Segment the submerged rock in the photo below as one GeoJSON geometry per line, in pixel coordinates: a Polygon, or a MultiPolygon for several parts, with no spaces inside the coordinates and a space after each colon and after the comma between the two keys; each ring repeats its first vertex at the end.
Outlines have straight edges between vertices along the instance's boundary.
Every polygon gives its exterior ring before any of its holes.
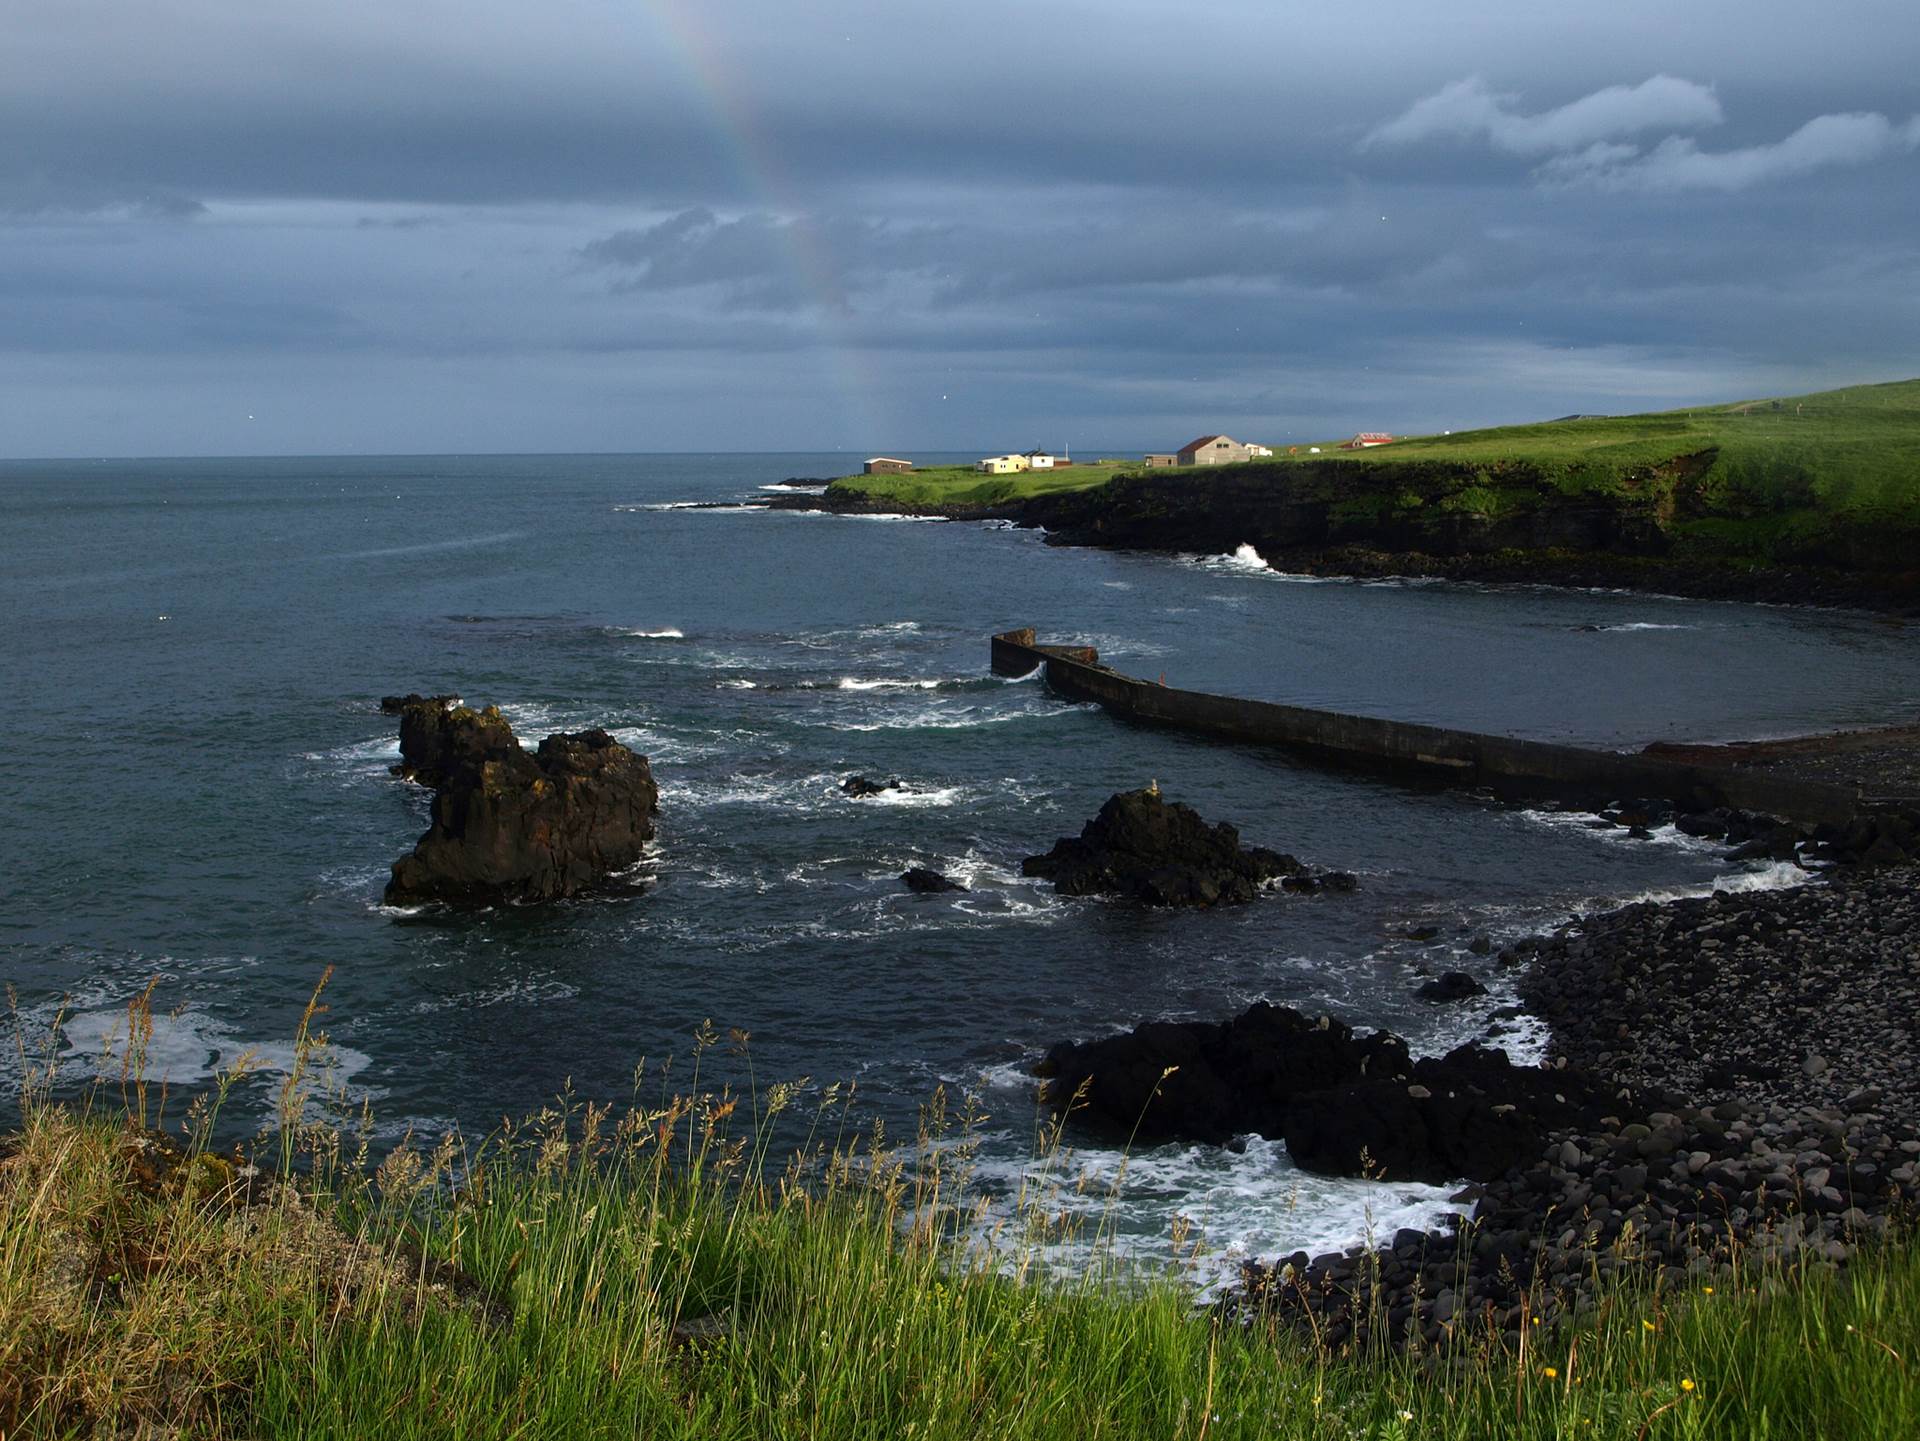
{"type": "Polygon", "coordinates": [[[940,873],[924,867],[915,866],[909,869],[898,878],[911,891],[923,894],[967,891],[966,886],[940,873]]]}
{"type": "Polygon", "coordinates": [[[875,781],[864,775],[855,775],[846,779],[842,784],[842,790],[851,797],[860,798],[871,796],[891,791],[904,791],[907,787],[897,778],[891,778],[884,781],[875,781]]]}
{"type": "MultiPolygon", "coordinates": [[[[1208,825],[1190,806],[1165,801],[1155,786],[1112,796],[1076,838],[1062,838],[1045,854],[1023,860],[1022,874],[1052,880],[1062,895],[1112,894],[1163,906],[1205,906],[1250,901],[1263,883],[1283,877],[1306,878],[1312,874],[1296,858],[1259,847],[1242,847],[1237,830],[1229,824],[1208,825]]],[[[1337,886],[1329,875],[1328,888],[1351,889],[1350,883],[1337,886]]]]}
{"type": "Polygon", "coordinates": [[[1415,991],[1419,999],[1431,1002],[1455,1002],[1486,995],[1488,989],[1470,974],[1464,971],[1452,970],[1424,983],[1415,991]]]}
{"type": "Polygon", "coordinates": [[[523,749],[497,708],[454,707],[443,698],[408,706],[401,715],[403,766],[396,769],[435,788],[431,826],[410,855],[396,862],[384,897],[390,905],[435,901],[463,904],[544,901],[574,895],[638,861],[653,833],[659,795],[647,760],[599,729],[547,736],[534,754],[523,749]]]}

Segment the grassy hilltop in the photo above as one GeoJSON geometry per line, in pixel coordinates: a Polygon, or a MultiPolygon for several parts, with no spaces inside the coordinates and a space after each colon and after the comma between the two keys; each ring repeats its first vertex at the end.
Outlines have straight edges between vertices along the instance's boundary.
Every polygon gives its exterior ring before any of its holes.
{"type": "Polygon", "coordinates": [[[1280,549],[1351,546],[1439,555],[1559,549],[1713,564],[1884,572],[1910,571],[1920,550],[1920,379],[1805,395],[1621,417],[1586,418],[1419,437],[1364,451],[1322,449],[1207,470],[1152,471],[1122,464],[1001,477],[942,471],[895,477],[857,477],[835,482],[830,498],[903,507],[1030,504],[1033,519],[1068,530],[1113,522],[1107,544],[1149,543],[1124,536],[1130,523],[1179,522],[1231,498],[1242,519],[1248,503],[1267,509],[1268,543],[1280,549]]]}

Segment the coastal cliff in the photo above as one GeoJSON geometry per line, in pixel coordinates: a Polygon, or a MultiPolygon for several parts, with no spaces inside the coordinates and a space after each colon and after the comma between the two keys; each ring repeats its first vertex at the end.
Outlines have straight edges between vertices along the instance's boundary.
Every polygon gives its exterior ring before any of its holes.
{"type": "Polygon", "coordinates": [[[962,519],[1004,519],[1044,529],[1053,544],[1219,554],[1250,546],[1275,570],[1366,578],[1386,575],[1644,589],[1690,596],[1920,610],[1920,380],[1734,405],[1624,417],[1579,416],[1546,423],[1418,436],[1363,450],[1298,446],[1271,459],[1226,466],[986,478],[954,472],[844,478],[821,494],[776,503],[853,513],[888,511],[962,519]]]}
{"type": "Polygon", "coordinates": [[[1245,465],[1199,479],[1187,473],[1127,475],[1097,489],[1035,497],[1020,506],[1018,523],[1046,528],[1050,544],[1228,554],[1248,544],[1274,569],[1331,576],[1423,575],[1455,579],[1642,588],[1689,595],[1920,609],[1920,575],[1911,560],[1920,544],[1911,524],[1889,516],[1877,522],[1760,507],[1727,494],[1711,482],[1719,454],[1710,448],[1657,463],[1589,473],[1577,487],[1534,461],[1483,463],[1412,459],[1359,465],[1338,460],[1245,465]]]}

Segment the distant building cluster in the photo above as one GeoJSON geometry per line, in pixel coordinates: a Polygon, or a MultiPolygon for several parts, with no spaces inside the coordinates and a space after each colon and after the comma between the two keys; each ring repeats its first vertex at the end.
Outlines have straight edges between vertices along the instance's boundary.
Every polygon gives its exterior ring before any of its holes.
{"type": "MultiPolygon", "coordinates": [[[[1273,457],[1274,449],[1262,444],[1237,441],[1223,434],[1202,435],[1174,452],[1144,454],[1144,462],[1148,468],[1170,468],[1226,465],[1273,457]]],[[[1036,470],[1050,470],[1074,465],[1071,457],[1039,449],[980,458],[973,468],[981,474],[1003,475],[1036,470]]],[[[879,456],[868,459],[863,466],[866,474],[893,474],[913,472],[914,463],[898,458],[879,456]]],[[[1341,444],[1341,449],[1356,450],[1394,443],[1395,437],[1387,432],[1361,432],[1341,444]]],[[[1300,454],[1300,446],[1288,446],[1288,455],[1300,454]]],[[[1309,454],[1321,454],[1321,446],[1308,447],[1309,454]]]]}
{"type": "Polygon", "coordinates": [[[1070,457],[1056,455],[1048,451],[1036,449],[1025,453],[1014,453],[983,458],[976,463],[976,471],[987,474],[1008,474],[1032,470],[1048,470],[1066,467],[1074,464],[1070,457]]]}

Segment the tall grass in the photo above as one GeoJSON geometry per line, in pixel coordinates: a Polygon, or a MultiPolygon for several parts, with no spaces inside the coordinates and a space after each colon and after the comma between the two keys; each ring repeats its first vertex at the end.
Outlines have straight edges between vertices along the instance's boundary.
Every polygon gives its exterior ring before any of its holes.
{"type": "Polygon", "coordinates": [[[1519,1350],[1465,1334],[1447,1358],[1329,1353],[1270,1319],[1197,1307],[1173,1277],[1122,1267],[1099,1235],[1081,1237],[1093,1259],[1071,1280],[1051,1276],[1041,1259],[1061,1240],[1058,1132],[1043,1133],[1034,1186],[1008,1211],[989,1211],[967,1188],[970,1116],[935,1098],[910,1145],[853,1129],[848,1092],[781,1085],[740,1097],[699,1093],[636,1098],[620,1110],[566,1101],[477,1145],[402,1146],[371,1167],[353,1130],[327,1118],[307,1065],[322,1039],[307,1032],[256,1172],[211,1150],[206,1106],[189,1115],[179,1144],[159,1144],[123,1095],[58,1106],[33,1090],[0,1160],[0,1436],[309,1437],[1270,1437],[1903,1436],[1920,1413],[1920,1251],[1903,1242],[1833,1277],[1753,1262],[1678,1293],[1621,1285],[1578,1327],[1530,1327],[1519,1350]],[[805,1106],[812,1138],[783,1166],[765,1155],[771,1122],[805,1106]]]}

